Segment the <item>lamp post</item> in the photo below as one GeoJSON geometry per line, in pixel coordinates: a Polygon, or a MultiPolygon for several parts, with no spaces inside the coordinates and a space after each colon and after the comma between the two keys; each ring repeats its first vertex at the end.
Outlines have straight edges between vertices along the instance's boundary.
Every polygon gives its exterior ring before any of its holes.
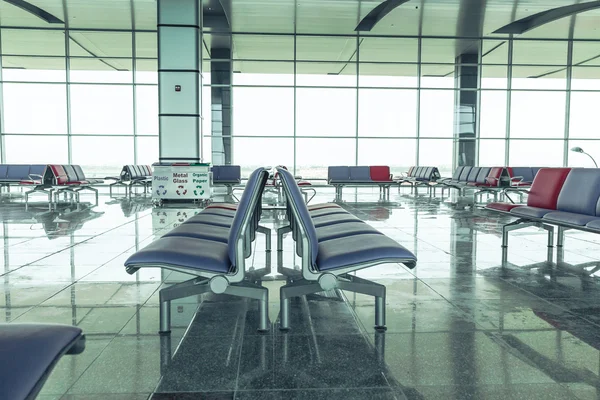
{"type": "Polygon", "coordinates": [[[585,154],[591,158],[594,163],[597,169],[598,167],[598,166],[596,162],[592,156],[584,151],[581,147],[573,147],[572,149],[571,147],[571,151],[579,153],[585,154]]]}

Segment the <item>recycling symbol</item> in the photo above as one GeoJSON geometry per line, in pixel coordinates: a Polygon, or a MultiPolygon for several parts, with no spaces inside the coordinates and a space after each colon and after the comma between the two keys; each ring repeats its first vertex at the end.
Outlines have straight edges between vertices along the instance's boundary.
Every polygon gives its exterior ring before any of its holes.
{"type": "Polygon", "coordinates": [[[180,222],[184,222],[187,218],[188,216],[186,212],[185,211],[183,212],[179,212],[177,213],[178,221],[180,222]]]}
{"type": "Polygon", "coordinates": [[[203,188],[202,187],[201,185],[197,185],[196,188],[195,190],[194,188],[194,195],[198,196],[202,196],[205,192],[204,190],[199,190],[203,188]]]}
{"type": "Polygon", "coordinates": [[[161,211],[157,211],[156,216],[158,217],[162,216],[165,217],[167,216],[166,212],[162,211],[161,213],[161,211]]]}
{"type": "Polygon", "coordinates": [[[180,191],[180,189],[184,189],[184,186],[183,185],[179,185],[177,190],[176,191],[177,195],[181,196],[182,195],[186,195],[187,193],[187,189],[186,189],[182,191],[180,191]]]}
{"type": "Polygon", "coordinates": [[[162,195],[166,195],[167,191],[164,185],[159,185],[156,191],[157,195],[161,196],[161,192],[162,190],[162,195]]]}

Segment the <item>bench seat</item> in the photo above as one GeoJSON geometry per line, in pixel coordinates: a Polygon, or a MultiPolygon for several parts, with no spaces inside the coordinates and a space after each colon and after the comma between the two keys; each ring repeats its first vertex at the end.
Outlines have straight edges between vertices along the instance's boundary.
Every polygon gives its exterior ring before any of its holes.
{"type": "Polygon", "coordinates": [[[347,215],[348,213],[347,211],[341,208],[327,208],[323,209],[320,209],[311,211],[309,210],[310,215],[314,218],[317,217],[325,216],[330,215],[335,215],[339,214],[343,215],[347,215]]]}
{"type": "Polygon", "coordinates": [[[585,226],[589,223],[596,220],[600,221],[600,218],[590,215],[560,211],[554,211],[548,213],[544,215],[542,219],[546,221],[571,225],[585,226]]]}
{"type": "Polygon", "coordinates": [[[362,221],[351,221],[353,222],[348,222],[337,224],[322,226],[316,229],[317,237],[319,242],[352,235],[362,234],[379,233],[375,228],[362,221]]]}
{"type": "Polygon", "coordinates": [[[373,262],[373,263],[384,262],[388,260],[414,258],[413,254],[392,239],[380,233],[373,234],[364,234],[354,235],[325,241],[318,243],[318,252],[316,264],[319,271],[327,271],[359,264],[373,262]]]}
{"type": "Polygon", "coordinates": [[[230,231],[230,228],[226,227],[206,224],[194,223],[187,224],[185,222],[161,237],[186,237],[216,241],[227,244],[230,231]]]}
{"type": "Polygon", "coordinates": [[[186,220],[183,224],[196,224],[194,223],[214,225],[225,227],[231,227],[233,219],[229,217],[218,215],[214,215],[201,213],[197,215],[186,220]]]}
{"type": "Polygon", "coordinates": [[[537,218],[541,218],[545,215],[556,210],[551,209],[534,207],[530,206],[520,206],[514,208],[509,212],[512,214],[521,217],[537,218]]]}
{"type": "Polygon", "coordinates": [[[508,212],[517,207],[519,207],[523,205],[507,203],[499,202],[495,202],[493,203],[488,203],[485,207],[485,208],[497,211],[508,212]]]}
{"type": "Polygon", "coordinates": [[[360,219],[348,213],[344,214],[339,214],[327,215],[313,218],[313,223],[316,228],[343,223],[361,221],[360,219]]]}
{"type": "Polygon", "coordinates": [[[590,229],[599,230],[600,232],[600,219],[598,219],[587,223],[586,226],[586,227],[590,229]]]}
{"type": "Polygon", "coordinates": [[[127,260],[127,264],[138,264],[153,265],[157,267],[171,267],[175,269],[186,269],[208,271],[219,273],[228,273],[231,268],[231,262],[228,253],[228,248],[227,244],[209,240],[186,237],[163,237],[151,243],[144,248],[138,251],[127,260]]]}

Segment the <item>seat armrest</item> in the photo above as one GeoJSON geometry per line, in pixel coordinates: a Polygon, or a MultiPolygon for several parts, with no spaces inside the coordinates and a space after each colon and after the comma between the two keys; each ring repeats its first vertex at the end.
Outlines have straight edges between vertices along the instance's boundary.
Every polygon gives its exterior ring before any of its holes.
{"type": "Polygon", "coordinates": [[[113,180],[118,181],[122,179],[119,177],[114,177],[108,176],[110,177],[105,177],[102,179],[109,180],[113,180]]]}
{"type": "Polygon", "coordinates": [[[503,189],[503,192],[506,193],[512,192],[517,193],[524,193],[529,194],[530,192],[530,191],[526,189],[512,188],[507,188],[503,189]]]}

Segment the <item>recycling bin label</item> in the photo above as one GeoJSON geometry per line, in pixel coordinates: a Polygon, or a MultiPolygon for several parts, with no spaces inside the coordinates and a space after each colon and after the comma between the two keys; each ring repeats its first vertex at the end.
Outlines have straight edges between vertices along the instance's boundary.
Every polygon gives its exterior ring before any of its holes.
{"type": "Polygon", "coordinates": [[[192,200],[203,199],[210,199],[212,195],[211,180],[211,174],[208,166],[204,165],[181,165],[171,166],[155,165],[153,172],[153,181],[152,190],[153,198],[158,199],[188,199],[192,200]]]}

